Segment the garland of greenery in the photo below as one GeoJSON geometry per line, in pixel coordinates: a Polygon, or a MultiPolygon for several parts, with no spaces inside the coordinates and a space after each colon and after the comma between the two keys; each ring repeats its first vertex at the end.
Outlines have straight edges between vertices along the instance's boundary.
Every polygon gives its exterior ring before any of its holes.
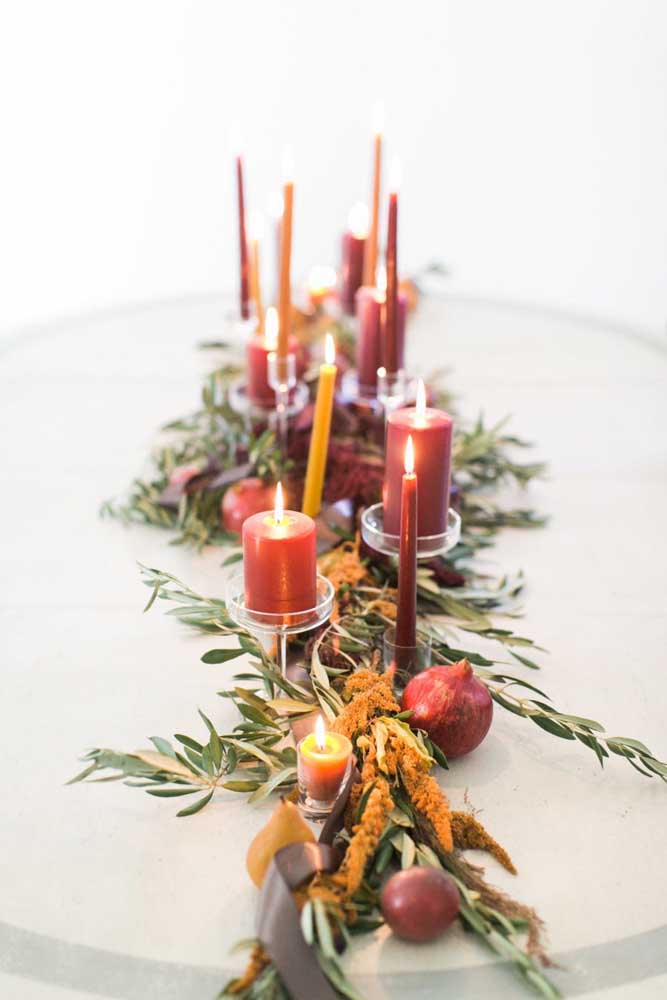
{"type": "MultiPolygon", "coordinates": [[[[320,559],[320,570],[333,582],[337,598],[331,623],[316,635],[294,643],[293,650],[310,667],[299,682],[283,676],[269,651],[231,619],[222,600],[200,595],[163,570],[140,567],[151,593],[146,610],[159,600],[170,606],[167,613],[192,629],[236,642],[214,647],[202,656],[204,664],[221,665],[245,655],[251,662],[218,695],[235,703],[240,721],[228,732],[222,732],[200,711],[204,737],[177,733],[173,740],[152,736],[152,748],[132,753],[96,748],[85,754],[85,769],[72,780],[120,780],[155,797],[189,799],[176,815],[187,818],[204,809],[219,790],[248,794],[249,802],[259,802],[274,793],[291,794],[296,780],[296,753],[291,740],[291,722],[320,709],[333,727],[348,725],[351,710],[357,713],[365,692],[384,682],[377,672],[382,634],[395,617],[396,570],[393,563],[363,549],[353,529],[320,559]]],[[[301,908],[301,928],[332,984],[342,996],[358,997],[338,959],[352,934],[372,932],[382,923],[378,910],[380,882],[388,866],[431,865],[447,869],[460,889],[462,923],[545,997],[559,995],[542,968],[548,961],[540,942],[540,921],[531,909],[494,890],[462,854],[466,841],[445,842],[441,830],[450,820],[446,799],[434,781],[427,798],[411,789],[409,773],[377,765],[387,747],[417,761],[421,782],[433,768],[447,769],[447,760],[426,734],[409,729],[409,718],[386,691],[350,730],[365,782],[343,829],[347,860],[353,854],[357,829],[364,829],[367,846],[359,879],[344,890],[340,881],[324,887],[315,879],[301,908]]],[[[511,452],[526,445],[499,425],[489,428],[481,421],[456,433],[453,461],[463,527],[461,542],[445,559],[437,558],[418,569],[420,628],[431,637],[434,663],[451,664],[466,658],[498,706],[559,738],[579,743],[595,754],[601,765],[612,755],[621,757],[642,774],[667,779],[667,767],[639,740],[612,736],[594,719],[561,712],[541,688],[506,671],[507,654],[527,669],[539,669],[526,651],[539,650],[532,640],[498,624],[496,616],[516,617],[523,584],[521,575],[494,580],[476,570],[475,554],[490,545],[503,526],[536,527],[543,521],[532,509],[505,510],[493,497],[493,488],[510,479],[523,486],[545,470],[541,463],[516,463],[511,452]]],[[[298,459],[282,464],[270,431],[253,437],[229,406],[227,389],[234,368],[226,365],[206,377],[200,410],[165,429],[179,438],[158,448],[149,478],[135,481],[126,503],[105,505],[104,513],[169,529],[180,544],[228,544],[234,540],[219,526],[220,499],[238,472],[265,476],[298,474],[298,459]],[[175,467],[196,462],[201,473],[193,488],[164,502],[175,467]]],[[[289,998],[276,969],[254,941],[248,972],[223,988],[224,996],[289,998]]],[[[363,438],[359,462],[378,461],[371,432],[363,438]]],[[[238,561],[240,553],[234,550],[224,563],[238,561]]]]}

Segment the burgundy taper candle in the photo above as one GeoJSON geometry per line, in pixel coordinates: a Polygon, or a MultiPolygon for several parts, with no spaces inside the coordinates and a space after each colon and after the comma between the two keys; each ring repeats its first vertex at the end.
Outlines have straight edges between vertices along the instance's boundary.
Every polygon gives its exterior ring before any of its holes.
{"type": "Polygon", "coordinates": [[[236,167],[239,237],[240,267],[240,312],[243,319],[249,319],[249,279],[248,252],[245,219],[245,210],[242,157],[239,153],[236,158],[236,167]]]}
{"type": "Polygon", "coordinates": [[[414,471],[414,453],[412,436],[408,435],[404,460],[404,472],[401,485],[400,538],[398,572],[398,599],[395,642],[397,646],[412,647],[416,645],[417,597],[417,532],[418,510],[418,481],[414,471]]]}
{"type": "Polygon", "coordinates": [[[395,374],[398,370],[398,294],[397,249],[398,202],[398,193],[394,190],[389,193],[389,206],[386,255],[387,289],[386,294],[386,315],[384,345],[383,364],[389,374],[395,374]]]}
{"type": "Polygon", "coordinates": [[[348,222],[348,229],[344,232],[342,240],[341,275],[341,289],[340,294],[341,304],[345,312],[349,315],[355,314],[355,295],[363,280],[364,256],[368,233],[368,211],[365,205],[359,203],[351,210],[348,222]]]}

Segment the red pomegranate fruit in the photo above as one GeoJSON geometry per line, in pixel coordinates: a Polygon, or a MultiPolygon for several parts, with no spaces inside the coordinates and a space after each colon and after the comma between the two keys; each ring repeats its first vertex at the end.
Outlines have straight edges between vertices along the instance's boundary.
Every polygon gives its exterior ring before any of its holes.
{"type": "Polygon", "coordinates": [[[228,488],[223,496],[221,504],[221,522],[224,529],[230,532],[240,533],[244,521],[250,516],[261,511],[273,509],[275,492],[275,487],[266,483],[258,477],[250,477],[241,480],[228,488]]]}
{"type": "Polygon", "coordinates": [[[404,691],[401,704],[402,710],[413,710],[408,723],[414,728],[423,729],[447,757],[454,758],[464,756],[479,746],[489,731],[493,714],[493,701],[486,687],[475,677],[469,662],[465,659],[450,666],[435,666],[420,673],[411,679],[404,691]]]}
{"type": "Polygon", "coordinates": [[[428,867],[413,867],[393,875],[387,882],[381,894],[381,910],[386,923],[397,936],[406,940],[419,943],[432,941],[447,929],[458,916],[460,904],[459,892],[452,878],[440,869],[428,867]]]}

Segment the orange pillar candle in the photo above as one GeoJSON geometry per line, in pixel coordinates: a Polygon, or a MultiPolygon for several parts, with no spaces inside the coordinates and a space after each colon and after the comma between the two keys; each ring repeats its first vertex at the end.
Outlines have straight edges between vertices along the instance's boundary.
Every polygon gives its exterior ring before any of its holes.
{"type": "Polygon", "coordinates": [[[309,799],[321,806],[331,806],[346,775],[352,753],[352,745],[349,739],[342,734],[326,731],[323,718],[319,716],[316,723],[315,730],[304,737],[297,746],[297,763],[299,794],[300,801],[304,800],[307,808],[309,799]]]}
{"type": "Polygon", "coordinates": [[[291,177],[292,172],[291,161],[286,157],[285,171],[286,177],[283,188],[283,211],[281,225],[280,271],[279,300],[279,332],[277,353],[280,367],[280,363],[286,359],[288,352],[288,341],[291,328],[291,256],[294,183],[291,177]]]}
{"type": "Polygon", "coordinates": [[[293,614],[315,608],[317,601],[316,532],[314,519],[299,512],[284,509],[281,484],[277,484],[275,510],[254,514],[245,520],[242,527],[245,599],[246,607],[251,611],[274,615],[293,614]]]}

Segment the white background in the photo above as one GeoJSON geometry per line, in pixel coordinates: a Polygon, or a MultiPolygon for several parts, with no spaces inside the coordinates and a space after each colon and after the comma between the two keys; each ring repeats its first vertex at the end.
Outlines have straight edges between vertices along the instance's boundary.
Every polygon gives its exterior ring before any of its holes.
{"type": "Polygon", "coordinates": [[[281,148],[289,140],[296,157],[295,274],[304,275],[310,264],[336,261],[340,231],[352,202],[369,194],[371,105],[379,97],[387,103],[387,143],[403,162],[400,261],[405,272],[436,258],[449,264],[454,290],[563,306],[664,334],[667,310],[667,4],[659,0],[471,0],[398,3],[300,0],[253,2],[149,0],[17,0],[4,4],[0,18],[0,328],[91,308],[150,297],[231,289],[235,282],[236,246],[228,140],[232,120],[240,120],[246,143],[250,201],[262,210],[280,179],[281,148]]]}

